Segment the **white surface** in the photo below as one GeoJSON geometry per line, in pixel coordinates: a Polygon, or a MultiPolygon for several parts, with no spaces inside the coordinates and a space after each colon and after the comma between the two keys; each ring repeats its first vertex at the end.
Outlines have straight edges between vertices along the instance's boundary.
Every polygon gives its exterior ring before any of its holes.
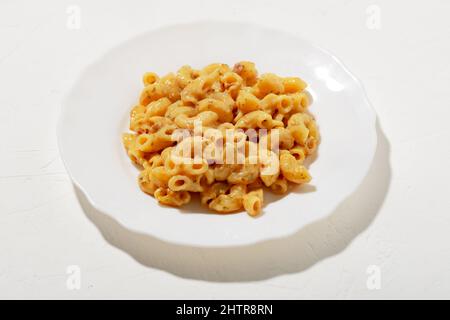
{"type": "Polygon", "coordinates": [[[450,298],[450,225],[449,180],[450,99],[449,89],[450,23],[447,16],[450,8],[449,1],[331,1],[183,1],[178,4],[162,2],[132,1],[1,1],[0,6],[0,130],[0,297],[9,298],[405,298],[450,298]],[[80,194],[81,205],[64,170],[57,151],[55,127],[61,97],[83,67],[110,48],[134,35],[158,26],[200,18],[216,18],[251,21],[288,30],[316,42],[337,55],[363,82],[379,118],[378,145],[375,163],[361,188],[326,220],[315,223],[289,238],[239,249],[212,250],[173,246],[144,236],[131,234],[88,206],[80,194]],[[81,8],[81,30],[67,29],[67,6],[75,4],[81,8]],[[68,290],[66,268],[77,264],[81,270],[81,290],[68,290]],[[381,289],[368,290],[366,269],[373,264],[381,269],[381,289]],[[380,29],[373,29],[373,13],[379,8],[381,16],[380,29]]]}
{"type": "Polygon", "coordinates": [[[246,245],[292,235],[303,227],[328,215],[361,184],[371,165],[376,149],[376,116],[360,84],[335,57],[309,42],[286,33],[250,24],[208,21],[167,27],[143,34],[117,46],[86,69],[63,101],[57,131],[60,154],[67,171],[78,188],[82,190],[93,207],[106,214],[131,231],[143,233],[174,244],[208,247],[221,247],[246,245]],[[217,61],[231,65],[246,58],[253,60],[261,73],[272,72],[281,75],[299,75],[307,81],[313,102],[309,109],[317,119],[321,137],[319,152],[309,160],[316,158],[309,167],[313,180],[302,188],[297,187],[281,197],[273,196],[266,191],[263,215],[253,220],[247,214],[213,215],[195,199],[190,204],[179,209],[159,205],[157,201],[140,191],[136,181],[139,172],[127,156],[120,139],[129,126],[129,111],[142,89],[141,79],[144,71],[151,70],[163,75],[188,63],[196,69],[217,61]],[[173,42],[183,55],[173,54],[173,42]],[[223,44],[232,41],[233,45],[223,49],[223,44]],[[270,50],[265,42],[271,43],[270,50]],[[92,155],[86,162],[86,155],[92,155]]]}

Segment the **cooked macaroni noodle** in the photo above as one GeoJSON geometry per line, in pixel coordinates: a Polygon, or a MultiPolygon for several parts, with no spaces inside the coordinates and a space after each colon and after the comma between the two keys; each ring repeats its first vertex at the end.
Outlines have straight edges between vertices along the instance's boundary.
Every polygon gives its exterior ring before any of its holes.
{"type": "Polygon", "coordinates": [[[211,64],[199,70],[184,65],[175,73],[170,73],[162,77],[152,72],[144,73],[142,80],[144,86],[137,104],[131,110],[129,127],[132,133],[125,133],[122,138],[127,154],[134,163],[142,168],[137,181],[142,191],[155,197],[161,204],[179,207],[191,201],[191,193],[198,193],[202,204],[220,213],[236,212],[243,209],[251,216],[258,216],[262,211],[265,189],[280,195],[288,192],[290,184],[305,184],[312,179],[303,161],[316,151],[320,140],[319,132],[314,118],[308,111],[309,100],[306,91],[307,83],[298,77],[281,77],[271,73],[259,75],[253,62],[241,61],[232,68],[225,64],[211,64]]]}

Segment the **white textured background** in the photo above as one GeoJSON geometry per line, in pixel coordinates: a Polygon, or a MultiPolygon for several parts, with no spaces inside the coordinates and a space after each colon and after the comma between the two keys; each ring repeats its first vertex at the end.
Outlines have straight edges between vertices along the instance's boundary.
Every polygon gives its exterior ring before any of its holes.
{"type": "Polygon", "coordinates": [[[330,1],[205,1],[34,1],[0,0],[0,298],[359,298],[450,298],[450,62],[450,1],[412,1],[352,0],[330,1]],[[81,195],[75,192],[61,162],[56,145],[55,127],[61,98],[84,66],[110,48],[134,35],[159,26],[199,19],[245,20],[287,30],[314,41],[336,54],[363,83],[379,117],[379,145],[372,170],[358,191],[327,219],[311,225],[290,238],[245,248],[215,250],[179,247],[133,235],[89,207],[81,195]],[[81,290],[68,290],[66,269],[70,264],[81,267],[81,290]],[[77,5],[81,10],[81,30],[67,29],[67,7],[77,5]],[[381,273],[381,289],[370,291],[366,285],[369,265],[379,266],[381,273]],[[367,22],[373,12],[372,4],[380,8],[380,29],[369,29],[367,22]]]}

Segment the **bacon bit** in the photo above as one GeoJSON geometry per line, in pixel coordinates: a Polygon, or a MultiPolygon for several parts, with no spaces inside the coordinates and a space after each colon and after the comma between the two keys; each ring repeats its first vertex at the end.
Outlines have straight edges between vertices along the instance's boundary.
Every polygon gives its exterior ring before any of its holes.
{"type": "Polygon", "coordinates": [[[156,132],[161,128],[161,124],[160,123],[156,123],[152,125],[150,131],[152,132],[156,132]]]}
{"type": "Polygon", "coordinates": [[[233,72],[238,73],[236,74],[240,74],[244,69],[244,66],[240,63],[236,63],[238,64],[235,64],[233,68],[233,72]]]}

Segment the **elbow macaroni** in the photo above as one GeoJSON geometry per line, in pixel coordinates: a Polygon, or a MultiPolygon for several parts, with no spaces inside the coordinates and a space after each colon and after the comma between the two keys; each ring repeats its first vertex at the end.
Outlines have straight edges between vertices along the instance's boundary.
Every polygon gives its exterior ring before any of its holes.
{"type": "Polygon", "coordinates": [[[138,185],[142,191],[155,197],[161,204],[178,207],[191,201],[191,193],[198,193],[202,204],[219,213],[230,213],[244,209],[251,217],[261,214],[264,198],[264,188],[280,195],[288,192],[290,184],[304,184],[310,181],[311,177],[303,161],[315,152],[320,141],[320,135],[314,118],[308,111],[309,100],[306,91],[307,83],[298,77],[281,77],[272,73],[259,75],[253,62],[241,61],[232,68],[225,64],[211,64],[199,70],[184,65],[176,72],[161,77],[153,72],[146,72],[142,77],[143,87],[138,104],[131,109],[129,127],[132,132],[123,134],[122,141],[130,159],[141,168],[138,178],[138,185]],[[184,130],[191,135],[199,121],[202,125],[201,135],[208,129],[215,129],[199,138],[194,131],[194,137],[181,135],[179,139],[174,139],[174,131],[184,130]],[[199,158],[194,147],[196,141],[200,141],[207,155],[199,158]],[[187,150],[187,155],[183,154],[182,159],[189,158],[189,162],[179,162],[181,149],[187,150]],[[215,149],[217,143],[223,143],[225,149],[221,153],[215,149]],[[252,148],[257,151],[257,157],[250,156],[252,148]],[[230,155],[237,163],[227,162],[230,155]],[[278,132],[277,139],[272,137],[272,132],[278,132]],[[266,129],[266,134],[259,133],[260,129],[266,129]],[[228,136],[229,130],[236,135],[228,136]],[[256,148],[264,145],[264,150],[256,148]]]}

